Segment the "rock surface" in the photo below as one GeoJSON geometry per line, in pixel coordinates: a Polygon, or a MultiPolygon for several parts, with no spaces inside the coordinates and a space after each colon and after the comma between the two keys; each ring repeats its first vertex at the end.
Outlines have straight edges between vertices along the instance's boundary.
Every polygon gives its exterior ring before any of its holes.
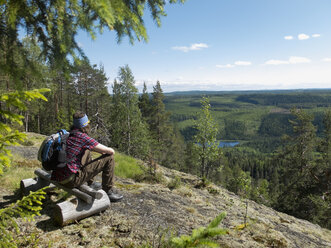
{"type": "MultiPolygon", "coordinates": [[[[165,185],[168,183],[158,184],[139,183],[129,179],[117,178],[116,185],[117,191],[124,195],[124,199],[120,202],[111,204],[110,208],[103,212],[62,228],[56,226],[53,222],[51,216],[55,203],[54,194],[49,196],[41,216],[36,217],[35,221],[29,222],[21,221],[20,226],[23,235],[35,234],[39,243],[25,245],[29,247],[75,247],[137,247],[147,243],[154,247],[158,247],[163,238],[169,237],[170,233],[174,235],[191,234],[192,230],[199,227],[208,225],[212,219],[222,212],[226,212],[227,216],[219,226],[228,229],[228,234],[217,238],[217,242],[223,247],[243,248],[252,247],[293,247],[302,248],[307,247],[312,248],[331,247],[331,231],[304,220],[298,219],[248,200],[248,226],[243,228],[245,209],[244,201],[236,195],[220,187],[212,185],[213,190],[193,188],[199,180],[194,176],[161,167],[157,168],[167,182],[176,176],[181,178],[181,187],[171,190],[165,185]]],[[[4,193],[8,196],[9,192],[0,190],[2,203],[4,199],[4,193]]]]}

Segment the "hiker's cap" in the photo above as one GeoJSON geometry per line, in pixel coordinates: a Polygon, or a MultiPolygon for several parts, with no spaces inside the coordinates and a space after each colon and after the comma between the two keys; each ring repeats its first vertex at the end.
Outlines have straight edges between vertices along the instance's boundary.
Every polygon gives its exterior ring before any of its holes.
{"type": "Polygon", "coordinates": [[[78,128],[82,128],[87,126],[88,125],[90,121],[89,122],[88,118],[86,114],[82,117],[77,119],[75,118],[73,119],[73,123],[74,127],[78,128]]]}

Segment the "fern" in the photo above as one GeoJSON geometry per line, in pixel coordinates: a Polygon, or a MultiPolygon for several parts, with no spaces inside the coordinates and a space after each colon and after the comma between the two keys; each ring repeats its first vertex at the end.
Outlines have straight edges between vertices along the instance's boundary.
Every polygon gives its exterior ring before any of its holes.
{"type": "Polygon", "coordinates": [[[183,235],[179,237],[172,238],[171,241],[173,247],[179,248],[200,247],[218,247],[220,246],[209,238],[211,238],[220,235],[224,235],[228,232],[226,231],[228,230],[219,228],[218,226],[223,219],[225,218],[226,214],[227,213],[222,213],[216,217],[207,227],[203,227],[196,229],[193,230],[191,236],[185,235],[183,235]]]}
{"type": "Polygon", "coordinates": [[[20,200],[6,208],[0,209],[0,237],[1,235],[0,244],[0,248],[5,247],[18,247],[14,239],[15,235],[19,234],[19,227],[16,221],[16,218],[19,217],[23,218],[29,221],[33,220],[36,215],[40,215],[40,211],[42,210],[42,200],[45,199],[45,194],[44,188],[35,192],[31,192],[30,195],[24,197],[20,200]]]}

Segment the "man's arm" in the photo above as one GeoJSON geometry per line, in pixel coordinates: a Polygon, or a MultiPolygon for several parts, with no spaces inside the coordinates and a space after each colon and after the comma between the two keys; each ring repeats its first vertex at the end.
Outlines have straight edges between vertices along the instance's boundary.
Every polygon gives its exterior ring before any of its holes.
{"type": "Polygon", "coordinates": [[[111,148],[103,145],[99,143],[99,144],[92,149],[92,151],[93,151],[103,154],[109,154],[114,155],[115,153],[115,151],[111,148]]]}

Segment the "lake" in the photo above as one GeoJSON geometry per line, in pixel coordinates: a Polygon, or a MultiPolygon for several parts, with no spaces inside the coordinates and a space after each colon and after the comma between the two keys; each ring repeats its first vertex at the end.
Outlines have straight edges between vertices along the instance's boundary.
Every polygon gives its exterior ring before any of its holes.
{"type": "Polygon", "coordinates": [[[235,141],[220,141],[218,147],[233,147],[239,144],[239,142],[235,141]]]}

